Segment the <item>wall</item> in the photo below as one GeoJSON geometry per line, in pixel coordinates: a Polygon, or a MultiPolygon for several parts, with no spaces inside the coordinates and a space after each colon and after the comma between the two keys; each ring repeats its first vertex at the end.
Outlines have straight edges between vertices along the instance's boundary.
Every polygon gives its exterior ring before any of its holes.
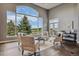
{"type": "Polygon", "coordinates": [[[42,29],[47,30],[47,26],[46,22],[47,24],[47,19],[46,10],[35,5],[30,3],[31,4],[25,3],[27,4],[20,4],[22,3],[18,4],[11,4],[5,3],[7,4],[0,4],[0,40],[6,40],[6,20],[7,22],[6,18],[7,20],[6,16],[6,12],[7,10],[10,11],[14,11],[15,13],[16,9],[16,5],[17,6],[23,5],[32,7],[38,11],[41,18],[42,16],[44,23],[44,28],[42,29]]]}
{"type": "Polygon", "coordinates": [[[77,35],[78,33],[78,38],[77,42],[79,43],[79,2],[77,6],[77,12],[78,10],[77,14],[78,18],[78,30],[77,35]]]}
{"type": "Polygon", "coordinates": [[[58,18],[59,18],[59,22],[60,22],[59,26],[59,30],[65,30],[66,31],[71,30],[72,26],[72,21],[74,21],[74,27],[78,32],[78,13],[77,15],[78,11],[78,7],[77,9],[78,5],[77,7],[78,4],[68,3],[70,4],[66,3],[64,4],[62,4],[54,8],[50,9],[49,15],[49,19],[58,18]]]}

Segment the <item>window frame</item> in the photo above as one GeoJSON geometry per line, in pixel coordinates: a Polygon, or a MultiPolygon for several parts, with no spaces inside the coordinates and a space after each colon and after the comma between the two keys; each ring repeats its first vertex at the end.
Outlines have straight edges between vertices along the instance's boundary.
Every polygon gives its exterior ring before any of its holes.
{"type": "MultiPolygon", "coordinates": [[[[43,19],[45,18],[41,17],[40,16],[40,15],[38,11],[38,10],[33,8],[33,7],[22,5],[19,6],[16,6],[16,8],[17,10],[17,7],[24,6],[24,7],[28,7],[33,9],[37,12],[38,12],[38,16],[33,16],[28,14],[18,13],[15,11],[16,15],[16,19],[17,19],[17,14],[28,16],[34,17],[38,18],[39,21],[39,18],[42,18],[42,22],[43,20],[42,24],[43,22],[42,31],[43,33],[44,24],[44,20],[43,19]]],[[[16,21],[17,21],[18,20],[16,20],[16,21]]],[[[39,25],[38,26],[39,28],[39,25]]],[[[38,29],[38,31],[39,31],[39,30],[38,29]]]]}
{"type": "Polygon", "coordinates": [[[49,20],[49,28],[51,28],[50,26],[51,24],[53,29],[59,29],[59,24],[60,22],[59,23],[59,18],[55,17],[55,18],[49,20]],[[55,24],[57,24],[58,25],[57,28],[56,28],[55,24]],[[58,21],[55,21],[56,20],[58,21]],[[50,21],[51,21],[51,22],[50,23],[50,21]]]}
{"type": "MultiPolygon", "coordinates": [[[[6,37],[7,35],[7,21],[8,17],[7,13],[9,12],[14,13],[15,18],[14,22],[15,20],[15,26],[16,24],[16,13],[13,11],[11,11],[7,10],[6,13],[6,37]]],[[[15,28],[15,34],[14,37],[16,34],[16,25],[15,28]]]]}

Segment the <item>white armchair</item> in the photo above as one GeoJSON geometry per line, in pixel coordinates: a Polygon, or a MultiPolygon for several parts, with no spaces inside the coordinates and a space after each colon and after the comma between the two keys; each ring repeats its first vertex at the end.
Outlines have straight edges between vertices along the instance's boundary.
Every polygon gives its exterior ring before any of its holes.
{"type": "Polygon", "coordinates": [[[45,40],[46,42],[49,38],[48,31],[44,31],[43,33],[43,37],[45,40]]]}

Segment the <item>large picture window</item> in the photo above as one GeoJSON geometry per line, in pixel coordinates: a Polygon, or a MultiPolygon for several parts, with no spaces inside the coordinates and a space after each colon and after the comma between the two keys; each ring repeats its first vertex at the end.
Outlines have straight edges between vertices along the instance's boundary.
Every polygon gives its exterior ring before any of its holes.
{"type": "Polygon", "coordinates": [[[36,10],[30,7],[26,6],[17,6],[16,8],[16,12],[8,11],[7,12],[7,37],[15,37],[18,33],[22,33],[26,35],[30,35],[33,34],[31,35],[37,34],[42,32],[43,28],[43,18],[41,17],[39,17],[39,12],[36,10]]]}
{"type": "Polygon", "coordinates": [[[17,16],[17,34],[18,32],[23,33],[27,35],[27,34],[31,35],[29,34],[39,34],[37,33],[42,32],[43,24],[43,20],[40,16],[39,18],[39,14],[35,9],[25,6],[17,6],[16,10],[17,16]],[[24,21],[23,22],[23,20],[24,20],[24,21]],[[24,25],[25,25],[25,26],[24,27],[24,25]]]}

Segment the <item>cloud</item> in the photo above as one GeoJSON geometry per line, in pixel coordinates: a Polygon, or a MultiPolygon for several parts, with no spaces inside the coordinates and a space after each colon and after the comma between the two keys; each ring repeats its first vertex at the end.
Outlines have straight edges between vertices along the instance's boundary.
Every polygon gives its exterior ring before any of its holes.
{"type": "Polygon", "coordinates": [[[30,7],[26,6],[18,6],[16,9],[16,13],[20,13],[29,15],[34,16],[38,16],[39,15],[38,11],[30,7]]]}

